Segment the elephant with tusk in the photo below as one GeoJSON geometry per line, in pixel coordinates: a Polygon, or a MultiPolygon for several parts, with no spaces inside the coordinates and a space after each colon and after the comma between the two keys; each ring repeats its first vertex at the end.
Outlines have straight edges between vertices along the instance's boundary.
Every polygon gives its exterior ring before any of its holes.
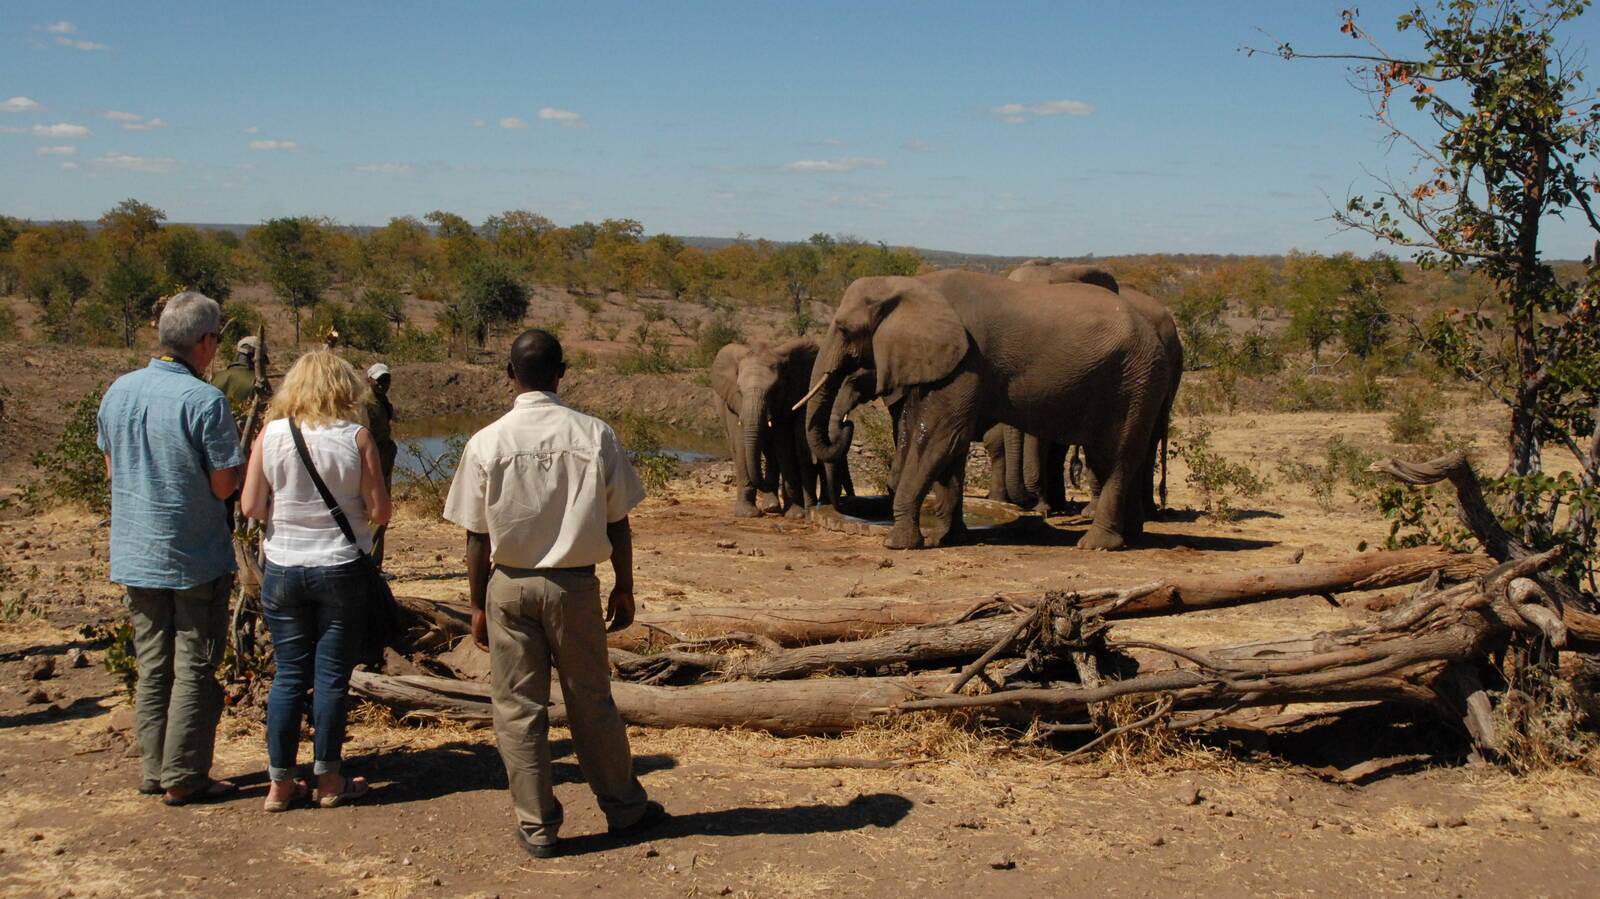
{"type": "Polygon", "coordinates": [[[807,447],[803,416],[794,408],[803,396],[818,352],[815,339],[797,338],[773,345],[753,347],[738,343],[724,345],[713,361],[710,378],[717,396],[735,472],[736,492],[734,515],[750,518],[762,514],[757,505],[757,492],[777,494],[777,510],[790,518],[801,518],[816,501],[817,470],[807,447]]]}
{"type": "Polygon", "coordinates": [[[1145,510],[1135,485],[1166,398],[1169,360],[1153,327],[1114,292],[1093,284],[1033,285],[966,271],[950,270],[921,275],[860,278],[848,286],[818,352],[813,388],[806,404],[806,436],[814,450],[826,445],[834,401],[846,379],[869,368],[876,372],[876,394],[902,393],[893,506],[895,522],[884,544],[892,549],[937,545],[960,534],[962,482],[969,443],[998,422],[1052,441],[1081,444],[1102,486],[1097,514],[1078,546],[1094,549],[1118,549],[1141,533],[1145,510]],[[928,491],[934,491],[937,523],[924,535],[917,520],[928,491]]]}

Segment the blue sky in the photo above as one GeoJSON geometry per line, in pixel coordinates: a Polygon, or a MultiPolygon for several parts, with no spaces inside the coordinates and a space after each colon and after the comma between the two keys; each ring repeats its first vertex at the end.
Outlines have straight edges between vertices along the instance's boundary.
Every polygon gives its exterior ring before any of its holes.
{"type": "MultiPolygon", "coordinates": [[[[1260,27],[1304,50],[1350,48],[1337,32],[1340,2],[802,2],[271,2],[7,2],[0,35],[0,213],[39,219],[93,218],[128,196],[162,207],[172,221],[253,222],[280,215],[318,215],[357,225],[444,208],[476,222],[505,209],[533,209],[561,224],[621,217],[638,218],[648,233],[802,239],[818,231],[930,248],[1001,254],[1370,252],[1379,245],[1325,221],[1332,205],[1370,185],[1365,171],[1408,174],[1410,157],[1383,147],[1364,98],[1348,87],[1340,64],[1244,55],[1240,45],[1273,46],[1260,27]]],[[[1558,225],[1545,251],[1569,259],[1585,256],[1592,236],[1558,225]]],[[[1361,3],[1364,23],[1386,33],[1401,3],[1361,3]]],[[[1600,48],[1600,13],[1590,13],[1569,31],[1577,44],[1600,48]]]]}

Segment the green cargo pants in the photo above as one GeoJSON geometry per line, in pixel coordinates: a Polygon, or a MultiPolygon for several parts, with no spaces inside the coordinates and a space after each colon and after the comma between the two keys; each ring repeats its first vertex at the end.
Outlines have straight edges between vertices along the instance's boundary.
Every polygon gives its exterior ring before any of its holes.
{"type": "Polygon", "coordinates": [[[203,787],[210,780],[215,734],[223,704],[223,692],[214,672],[221,660],[225,643],[233,574],[228,574],[206,583],[182,589],[127,588],[127,603],[132,620],[139,675],[135,696],[135,730],[142,756],[144,785],[157,785],[166,790],[185,790],[203,787]]]}

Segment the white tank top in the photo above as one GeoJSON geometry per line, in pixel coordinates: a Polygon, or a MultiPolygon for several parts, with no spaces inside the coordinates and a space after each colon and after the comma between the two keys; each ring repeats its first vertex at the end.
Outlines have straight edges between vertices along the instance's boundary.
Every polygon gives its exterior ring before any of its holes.
{"type": "MultiPolygon", "coordinates": [[[[265,555],[274,564],[289,567],[324,567],[355,561],[359,556],[338,527],[299,456],[286,419],[276,419],[264,427],[261,453],[265,478],[272,491],[270,515],[263,544],[265,555]]],[[[363,426],[342,421],[326,427],[301,427],[308,451],[325,484],[341,506],[363,551],[371,551],[371,527],[360,491],[361,460],[355,437],[363,426]]]]}

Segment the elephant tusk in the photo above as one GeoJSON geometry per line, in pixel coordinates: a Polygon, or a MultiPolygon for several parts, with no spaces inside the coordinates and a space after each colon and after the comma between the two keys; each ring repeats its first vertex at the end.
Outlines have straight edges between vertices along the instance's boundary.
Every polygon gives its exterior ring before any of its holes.
{"type": "Polygon", "coordinates": [[[827,380],[826,375],[815,383],[804,397],[791,407],[791,411],[797,411],[806,405],[809,401],[825,384],[827,380]]]}

